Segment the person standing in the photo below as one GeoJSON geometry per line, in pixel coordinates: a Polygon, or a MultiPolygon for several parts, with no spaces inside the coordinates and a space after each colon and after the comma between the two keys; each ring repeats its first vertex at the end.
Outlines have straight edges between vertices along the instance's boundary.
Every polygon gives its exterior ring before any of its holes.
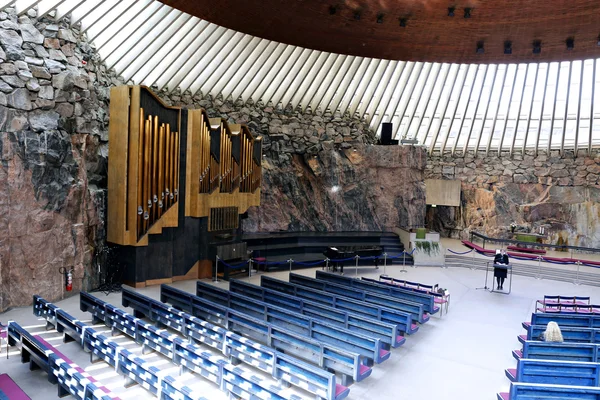
{"type": "Polygon", "coordinates": [[[508,265],[509,263],[508,255],[506,254],[504,250],[497,249],[496,254],[494,258],[494,276],[497,282],[497,290],[503,290],[503,283],[507,276],[507,268],[497,267],[497,265],[508,265]]]}

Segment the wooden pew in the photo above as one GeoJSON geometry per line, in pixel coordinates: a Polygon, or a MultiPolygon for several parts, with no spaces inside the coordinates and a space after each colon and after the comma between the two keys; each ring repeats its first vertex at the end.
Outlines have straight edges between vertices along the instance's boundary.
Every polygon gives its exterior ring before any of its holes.
{"type": "Polygon", "coordinates": [[[300,315],[296,312],[272,305],[198,281],[196,287],[196,296],[257,318],[262,319],[280,327],[288,328],[305,336],[314,338],[362,355],[367,361],[366,365],[379,364],[389,359],[391,353],[383,348],[381,340],[334,325],[316,318],[300,315]]]}
{"type": "Polygon", "coordinates": [[[15,322],[10,322],[7,329],[9,345],[14,346],[19,346],[21,350],[21,361],[30,363],[30,370],[39,368],[47,372],[49,382],[58,385],[58,396],[63,397],[69,394],[80,400],[120,400],[81,368],[72,362],[41,338],[32,335],[15,322]]]}
{"type": "MultiPolygon", "coordinates": [[[[165,321],[164,316],[172,315],[169,326],[193,342],[206,345],[247,364],[271,374],[275,378],[305,390],[327,400],[341,400],[348,395],[349,389],[336,383],[335,375],[272,349],[190,315],[136,292],[125,289],[129,303],[137,312],[148,313],[147,317],[154,320],[165,321]],[[144,307],[138,306],[145,303],[144,307]]],[[[102,321],[109,326],[118,326],[123,333],[128,331],[124,319],[134,322],[136,318],[113,306],[83,291],[80,300],[80,309],[91,312],[95,320],[102,321]]],[[[137,320],[137,331],[136,340],[145,343],[163,354],[156,336],[165,331],[137,320]]],[[[175,352],[185,352],[186,348],[181,342],[175,341],[175,352]]],[[[183,364],[187,363],[180,353],[174,356],[183,364]]]]}
{"type": "Polygon", "coordinates": [[[261,278],[261,287],[273,290],[295,296],[299,298],[309,300],[335,308],[340,310],[349,311],[385,322],[396,324],[402,332],[409,335],[417,332],[419,328],[417,324],[412,322],[412,314],[387,307],[368,303],[343,296],[339,296],[335,294],[322,291],[276,279],[263,275],[261,278]]]}
{"type": "MultiPolygon", "coordinates": [[[[316,364],[323,368],[335,371],[342,375],[342,386],[348,386],[354,381],[359,382],[370,376],[372,369],[361,362],[360,355],[315,339],[304,337],[291,330],[279,327],[272,324],[207,301],[189,293],[161,284],[161,301],[172,305],[195,316],[242,335],[247,336],[277,350],[316,364]]],[[[138,307],[129,296],[132,291],[123,291],[123,306],[138,307]]],[[[163,317],[159,322],[164,323],[175,323],[171,319],[163,317]]],[[[156,313],[153,308],[143,315],[152,315],[156,313]]]]}
{"type": "MultiPolygon", "coordinates": [[[[53,321],[57,330],[78,341],[84,349],[89,351],[93,363],[95,359],[102,359],[126,377],[126,384],[138,383],[155,395],[167,400],[208,400],[200,394],[201,388],[188,386],[179,379],[166,375],[157,368],[96,331],[91,327],[74,318],[62,310],[38,296],[34,296],[34,310],[37,314],[47,317],[47,321],[53,321]]],[[[248,376],[246,372],[232,365],[223,358],[204,352],[197,346],[187,343],[164,330],[156,332],[155,340],[145,341],[174,362],[183,365],[189,370],[202,376],[233,395],[251,398],[255,397],[272,400],[297,400],[299,396],[282,393],[284,389],[279,388],[259,377],[248,376]]],[[[146,323],[122,311],[113,309],[111,320],[114,328],[130,336],[139,332],[142,327],[152,330],[146,323]]],[[[105,311],[105,316],[111,316],[110,305],[105,311]]]]}
{"type": "Polygon", "coordinates": [[[529,325],[547,325],[550,321],[554,321],[561,327],[577,327],[600,328],[600,314],[587,314],[555,313],[533,313],[530,322],[523,322],[522,325],[526,330],[529,325]]]}
{"type": "Polygon", "coordinates": [[[429,315],[425,312],[422,304],[412,302],[395,298],[389,296],[357,289],[335,283],[323,281],[297,274],[289,273],[289,282],[296,284],[349,298],[383,306],[401,311],[410,313],[413,321],[424,323],[429,320],[429,315]]]}
{"type": "Polygon", "coordinates": [[[334,325],[341,326],[348,329],[380,338],[381,341],[386,344],[387,349],[398,347],[405,343],[406,339],[401,335],[397,325],[379,321],[373,318],[365,317],[357,313],[345,311],[322,305],[318,303],[254,285],[238,280],[230,280],[229,285],[229,291],[239,294],[293,311],[299,313],[326,321],[334,325]]]}
{"type": "Polygon", "coordinates": [[[522,350],[513,350],[513,357],[516,359],[533,359],[556,360],[572,361],[591,362],[598,362],[598,345],[585,343],[564,343],[552,342],[530,341],[525,341],[522,350]]]}
{"type": "Polygon", "coordinates": [[[567,399],[590,400],[600,400],[600,388],[596,387],[571,386],[561,385],[549,385],[529,383],[520,383],[512,382],[509,393],[498,393],[497,400],[522,400],[545,399],[567,399]]]}
{"type": "MultiPolygon", "coordinates": [[[[563,327],[561,330],[564,342],[587,343],[600,343],[600,329],[573,327],[563,327]]],[[[527,334],[517,336],[518,340],[522,343],[528,340],[541,340],[541,336],[546,330],[546,325],[530,325],[527,329],[527,334]]]]}
{"type": "Polygon", "coordinates": [[[571,385],[574,386],[600,386],[600,363],[578,362],[551,360],[521,359],[517,361],[517,369],[506,369],[504,374],[513,382],[571,385]]]}
{"type": "Polygon", "coordinates": [[[423,310],[431,314],[437,313],[440,309],[435,304],[434,297],[430,294],[417,292],[394,286],[384,285],[375,280],[371,282],[367,280],[362,280],[318,270],[316,272],[316,279],[340,284],[373,293],[377,293],[416,303],[423,305],[423,310]]]}

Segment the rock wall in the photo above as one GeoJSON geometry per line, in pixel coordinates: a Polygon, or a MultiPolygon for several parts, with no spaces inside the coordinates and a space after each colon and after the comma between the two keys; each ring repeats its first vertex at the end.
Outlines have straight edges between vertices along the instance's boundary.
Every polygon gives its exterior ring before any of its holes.
{"type": "MultiPolygon", "coordinates": [[[[53,12],[39,19],[35,10],[29,10],[25,16],[17,17],[13,8],[0,12],[0,225],[5,234],[0,237],[0,311],[13,306],[30,304],[32,294],[39,294],[52,302],[65,297],[64,278],[59,272],[61,266],[74,271],[73,292],[95,288],[103,274],[112,267],[106,263],[109,246],[105,242],[105,218],[108,152],[108,118],[110,88],[125,82],[106,68],[79,30],[53,18],[53,12]]],[[[388,230],[400,226],[422,226],[424,217],[424,188],[422,182],[426,159],[423,149],[407,147],[374,146],[375,136],[363,119],[326,111],[296,109],[258,102],[216,98],[208,96],[163,92],[158,95],[169,104],[206,109],[211,117],[222,116],[230,122],[247,124],[254,134],[264,136],[264,168],[261,207],[250,211],[244,225],[245,231],[312,230],[388,230]]]]}
{"type": "Polygon", "coordinates": [[[26,16],[19,17],[10,9],[0,13],[0,146],[1,154],[0,181],[0,228],[3,233],[0,238],[0,311],[12,306],[30,304],[33,293],[54,301],[64,297],[64,278],[59,272],[60,267],[74,270],[73,287],[75,292],[95,287],[98,277],[96,261],[104,242],[104,213],[106,178],[109,87],[120,82],[108,73],[88,43],[78,41],[80,31],[49,18],[37,19],[35,10],[30,10],[26,16]]]}
{"type": "Polygon", "coordinates": [[[541,227],[549,237],[546,243],[579,245],[589,247],[600,247],[600,153],[576,157],[570,151],[561,156],[558,151],[552,151],[549,155],[528,153],[524,155],[516,154],[512,157],[492,155],[486,157],[480,154],[475,158],[471,153],[465,157],[435,156],[429,158],[425,178],[442,179],[460,179],[462,183],[462,206],[458,208],[452,207],[439,207],[429,210],[427,218],[430,225],[447,236],[466,238],[469,231],[476,231],[496,237],[509,237],[511,222],[517,223],[517,231],[538,233],[541,227]]]}
{"type": "Polygon", "coordinates": [[[424,220],[425,200],[423,174],[426,162],[426,152],[421,148],[406,146],[377,146],[374,134],[364,120],[337,113],[296,109],[258,102],[206,97],[161,93],[162,99],[173,105],[205,108],[211,117],[221,116],[231,123],[246,123],[255,135],[262,135],[264,140],[263,177],[261,207],[250,209],[248,219],[243,221],[243,229],[247,232],[292,231],[374,231],[391,230],[399,226],[408,227],[422,226],[424,220]]]}

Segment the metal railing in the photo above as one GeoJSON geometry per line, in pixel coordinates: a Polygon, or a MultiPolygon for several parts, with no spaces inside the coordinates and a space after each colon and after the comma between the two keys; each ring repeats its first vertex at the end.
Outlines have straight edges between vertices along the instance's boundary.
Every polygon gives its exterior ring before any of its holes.
{"type": "MultiPolygon", "coordinates": [[[[570,267],[555,267],[551,265],[560,265],[559,263],[551,263],[544,261],[541,256],[536,259],[532,259],[530,263],[511,262],[513,274],[518,275],[532,277],[538,279],[547,279],[568,282],[578,285],[600,286],[600,272],[597,267],[584,264],[580,262],[562,265],[570,265],[570,267]]],[[[475,256],[476,251],[472,250],[464,252],[454,252],[448,249],[445,255],[444,268],[457,267],[468,268],[474,270],[485,270],[489,259],[475,256]]]]}

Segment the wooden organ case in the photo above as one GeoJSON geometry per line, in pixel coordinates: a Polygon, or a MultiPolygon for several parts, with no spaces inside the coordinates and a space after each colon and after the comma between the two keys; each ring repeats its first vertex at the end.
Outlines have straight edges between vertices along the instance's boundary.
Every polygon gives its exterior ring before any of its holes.
{"type": "MultiPolygon", "coordinates": [[[[145,86],[122,86],[111,89],[109,140],[107,238],[113,246],[111,259],[123,265],[123,282],[136,287],[210,276],[214,259],[215,238],[221,237],[234,238],[240,236],[240,215],[245,213],[250,206],[260,206],[260,197],[262,145],[261,138],[254,138],[246,125],[229,124],[222,118],[210,118],[203,109],[188,110],[166,105],[145,86]]],[[[220,245],[233,242],[217,240],[220,245]]]]}

